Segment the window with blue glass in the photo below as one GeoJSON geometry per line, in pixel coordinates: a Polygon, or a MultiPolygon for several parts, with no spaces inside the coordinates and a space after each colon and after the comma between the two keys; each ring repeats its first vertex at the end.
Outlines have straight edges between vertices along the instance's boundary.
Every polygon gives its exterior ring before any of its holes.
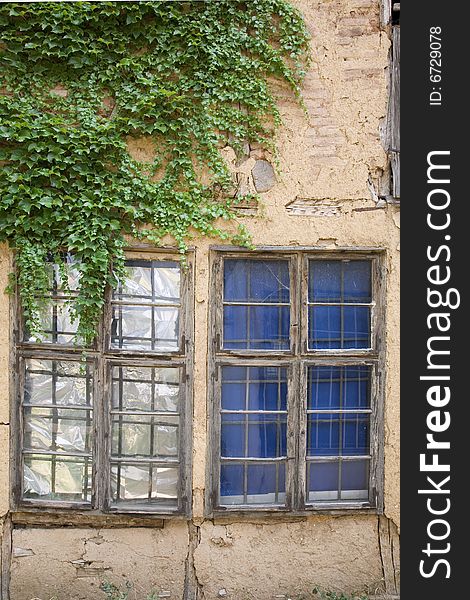
{"type": "Polygon", "coordinates": [[[266,366],[223,366],[221,370],[222,385],[221,396],[221,447],[220,492],[226,504],[285,503],[285,478],[287,455],[287,371],[286,367],[266,366]]]}
{"type": "Polygon", "coordinates": [[[227,259],[224,264],[223,323],[224,336],[223,340],[225,349],[256,350],[289,350],[290,301],[289,261],[282,260],[227,259]]]}
{"type": "Polygon", "coordinates": [[[309,366],[307,380],[307,429],[306,452],[308,501],[335,500],[367,500],[369,493],[368,489],[370,453],[370,388],[371,366],[309,366]]]}
{"type": "Polygon", "coordinates": [[[366,349],[370,347],[370,327],[372,302],[371,293],[371,266],[370,261],[357,260],[353,261],[336,260],[326,261],[309,260],[308,309],[308,345],[310,349],[366,349]]]}
{"type": "Polygon", "coordinates": [[[213,508],[247,510],[261,509],[298,510],[342,507],[377,508],[381,498],[376,491],[382,486],[378,478],[381,442],[377,437],[382,430],[376,419],[382,387],[377,384],[377,374],[382,358],[381,336],[370,334],[384,326],[377,297],[380,257],[372,255],[317,257],[313,251],[293,251],[281,253],[219,255],[215,290],[220,303],[212,329],[215,335],[215,387],[214,422],[217,429],[212,481],[213,508]]]}

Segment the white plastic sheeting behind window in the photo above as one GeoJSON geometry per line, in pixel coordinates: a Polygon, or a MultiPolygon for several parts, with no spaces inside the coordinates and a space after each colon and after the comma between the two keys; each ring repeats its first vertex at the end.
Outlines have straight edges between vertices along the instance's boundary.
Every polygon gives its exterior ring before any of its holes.
{"type": "Polygon", "coordinates": [[[50,500],[90,502],[91,497],[92,469],[92,404],[93,376],[91,367],[77,361],[60,361],[41,359],[26,359],[25,388],[23,403],[23,498],[37,498],[50,500]]]}

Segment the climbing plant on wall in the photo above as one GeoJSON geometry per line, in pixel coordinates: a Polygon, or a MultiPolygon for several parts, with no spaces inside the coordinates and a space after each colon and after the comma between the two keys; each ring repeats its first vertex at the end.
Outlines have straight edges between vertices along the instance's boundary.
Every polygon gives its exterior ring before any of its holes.
{"type": "Polygon", "coordinates": [[[84,345],[92,342],[104,300],[104,288],[122,274],[126,234],[158,244],[164,236],[171,235],[183,253],[192,234],[217,236],[235,243],[247,243],[248,234],[243,227],[234,228],[230,176],[219,149],[228,143],[238,151],[246,141],[257,141],[269,147],[280,119],[269,81],[283,79],[298,96],[307,58],[308,36],[301,14],[286,0],[209,0],[201,1],[10,3],[0,5],[0,165],[0,240],[7,240],[16,252],[17,282],[29,332],[37,333],[41,330],[40,308],[50,284],[46,260],[60,262],[63,251],[73,253],[80,273],[79,293],[72,306],[72,316],[79,321],[78,334],[84,345]],[[129,141],[147,136],[152,139],[153,161],[141,163],[129,154],[129,141]]]}

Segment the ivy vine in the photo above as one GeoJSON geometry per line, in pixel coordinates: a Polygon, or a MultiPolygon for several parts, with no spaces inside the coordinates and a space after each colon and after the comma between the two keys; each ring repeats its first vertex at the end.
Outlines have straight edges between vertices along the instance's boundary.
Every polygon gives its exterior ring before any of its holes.
{"type": "Polygon", "coordinates": [[[46,260],[60,261],[64,251],[73,253],[80,273],[78,297],[73,300],[72,317],[78,320],[78,338],[86,345],[92,343],[103,304],[106,285],[115,286],[117,277],[123,274],[125,235],[159,244],[164,236],[171,235],[183,254],[192,235],[218,236],[237,244],[248,244],[249,236],[243,226],[231,227],[235,214],[230,196],[231,176],[219,150],[228,143],[238,152],[248,140],[271,148],[280,117],[269,81],[283,79],[298,96],[308,52],[308,35],[301,14],[286,0],[188,1],[41,3],[8,3],[0,6],[0,25],[3,34],[0,49],[0,238],[17,251],[17,282],[29,332],[40,335],[41,325],[40,311],[50,286],[46,260]],[[129,140],[147,137],[152,139],[153,156],[150,163],[139,162],[128,153],[129,140]]]}

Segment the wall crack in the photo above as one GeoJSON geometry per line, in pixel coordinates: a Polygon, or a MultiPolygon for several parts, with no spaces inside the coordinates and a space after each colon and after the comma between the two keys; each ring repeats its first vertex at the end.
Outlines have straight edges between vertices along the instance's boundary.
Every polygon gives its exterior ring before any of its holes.
{"type": "Polygon", "coordinates": [[[195,525],[192,521],[188,521],[188,551],[185,562],[185,583],[183,600],[204,600],[204,594],[203,587],[198,578],[194,559],[195,552],[199,545],[201,540],[201,530],[200,526],[195,525]]]}

